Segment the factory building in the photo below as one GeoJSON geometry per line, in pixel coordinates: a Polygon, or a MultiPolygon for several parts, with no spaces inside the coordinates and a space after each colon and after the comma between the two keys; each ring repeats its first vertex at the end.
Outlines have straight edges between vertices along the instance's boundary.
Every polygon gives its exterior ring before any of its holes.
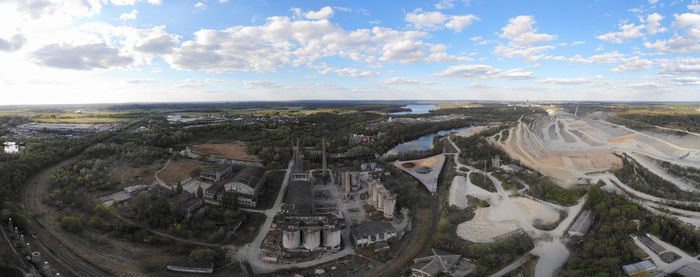
{"type": "Polygon", "coordinates": [[[299,141],[297,138],[297,145],[295,153],[295,163],[293,167],[285,197],[285,201],[280,213],[275,218],[275,225],[281,232],[283,249],[287,251],[303,251],[336,250],[340,248],[341,244],[341,229],[343,228],[342,219],[331,213],[315,213],[314,208],[313,195],[310,181],[309,162],[302,159],[302,155],[299,150],[299,141]]]}
{"type": "Polygon", "coordinates": [[[383,212],[385,218],[391,219],[393,218],[397,200],[397,195],[385,188],[383,184],[377,179],[373,179],[369,185],[369,203],[377,210],[383,212]]]}
{"type": "Polygon", "coordinates": [[[264,172],[264,168],[253,166],[248,166],[239,171],[232,179],[229,183],[224,184],[223,188],[227,191],[231,191],[236,193],[237,197],[238,206],[242,207],[255,208],[257,204],[258,197],[263,193],[264,187],[264,182],[263,178],[264,172]]]}
{"type": "Polygon", "coordinates": [[[218,165],[213,165],[204,169],[200,173],[200,178],[211,183],[215,183],[231,175],[232,173],[232,166],[227,164],[220,164],[218,165]]]}
{"type": "Polygon", "coordinates": [[[356,247],[360,248],[368,246],[374,244],[378,242],[386,241],[393,237],[397,237],[397,233],[391,224],[383,222],[367,222],[351,226],[351,236],[352,240],[356,247]]]}
{"type": "Polygon", "coordinates": [[[150,188],[146,185],[141,184],[133,186],[125,187],[123,191],[131,196],[133,196],[141,192],[146,191],[150,188]]]}

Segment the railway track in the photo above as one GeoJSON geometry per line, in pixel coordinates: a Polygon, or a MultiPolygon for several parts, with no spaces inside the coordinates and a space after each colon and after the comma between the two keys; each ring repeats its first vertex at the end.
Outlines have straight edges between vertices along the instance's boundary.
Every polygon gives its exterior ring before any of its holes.
{"type": "Polygon", "coordinates": [[[428,235],[421,238],[419,244],[415,245],[413,244],[409,245],[403,255],[390,262],[387,267],[376,272],[371,272],[367,276],[399,276],[403,269],[412,262],[413,258],[420,254],[430,241],[434,235],[440,215],[439,204],[440,199],[439,194],[429,197],[431,204],[431,223],[428,235]]]}
{"type": "Polygon", "coordinates": [[[70,251],[62,242],[47,231],[45,226],[35,218],[43,216],[45,212],[42,208],[39,195],[39,183],[44,181],[52,171],[61,166],[77,160],[76,156],[41,171],[29,180],[22,193],[22,203],[26,210],[30,211],[33,215],[29,218],[28,223],[36,238],[31,241],[33,247],[41,252],[45,257],[54,262],[53,266],[58,268],[63,275],[80,277],[103,276],[113,276],[113,275],[70,251]]]}
{"type": "MultiPolygon", "coordinates": [[[[71,163],[78,160],[79,154],[54,165],[43,169],[35,174],[25,182],[21,195],[21,202],[25,210],[29,211],[31,215],[28,220],[28,224],[33,233],[33,237],[30,241],[33,248],[40,251],[45,259],[52,262],[52,266],[59,270],[64,276],[89,277],[95,276],[99,277],[106,276],[114,276],[114,274],[108,272],[78,255],[74,253],[63,243],[61,239],[47,231],[48,228],[36,219],[42,216],[47,212],[41,206],[39,194],[39,184],[45,182],[49,175],[56,169],[63,165],[71,163]]],[[[147,117],[143,117],[130,122],[117,132],[122,132],[127,131],[138,123],[147,117]]]]}

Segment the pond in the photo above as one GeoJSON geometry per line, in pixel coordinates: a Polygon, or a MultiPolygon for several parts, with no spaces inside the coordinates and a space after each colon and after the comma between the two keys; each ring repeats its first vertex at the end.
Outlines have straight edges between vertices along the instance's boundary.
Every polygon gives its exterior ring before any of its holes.
{"type": "Polygon", "coordinates": [[[429,113],[430,110],[436,110],[438,106],[431,104],[419,104],[415,105],[408,105],[401,107],[404,108],[411,109],[411,111],[390,113],[390,115],[395,115],[416,114],[424,114],[429,113]]]}
{"type": "Polygon", "coordinates": [[[388,151],[385,156],[393,155],[419,150],[429,150],[433,149],[433,138],[436,136],[441,136],[460,131],[474,128],[478,127],[470,126],[472,127],[466,127],[446,130],[438,131],[438,132],[423,136],[415,140],[403,143],[400,144],[388,151]]]}
{"type": "Polygon", "coordinates": [[[21,147],[14,142],[5,142],[3,145],[4,152],[9,153],[15,153],[19,151],[21,147]]]}

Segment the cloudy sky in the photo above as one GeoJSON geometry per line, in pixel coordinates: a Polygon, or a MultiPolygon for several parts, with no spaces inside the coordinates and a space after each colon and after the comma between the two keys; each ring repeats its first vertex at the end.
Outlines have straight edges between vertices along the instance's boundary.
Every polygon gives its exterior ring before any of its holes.
{"type": "Polygon", "coordinates": [[[0,0],[0,104],[89,103],[122,102],[290,100],[305,99],[371,99],[580,100],[639,100],[700,101],[700,4],[697,0],[599,1],[505,1],[489,0],[373,1],[199,0],[0,0]]]}

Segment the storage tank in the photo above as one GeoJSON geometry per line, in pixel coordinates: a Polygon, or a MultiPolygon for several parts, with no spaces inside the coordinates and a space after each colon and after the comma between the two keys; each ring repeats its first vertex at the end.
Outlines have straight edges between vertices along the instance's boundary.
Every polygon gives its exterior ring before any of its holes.
{"type": "Polygon", "coordinates": [[[321,238],[321,232],[317,230],[305,230],[303,234],[303,242],[304,248],[311,250],[315,250],[316,249],[320,246],[321,238]]]}
{"type": "Polygon", "coordinates": [[[341,238],[341,230],[339,229],[332,229],[330,230],[324,230],[322,234],[323,234],[323,246],[333,248],[339,247],[340,246],[341,238]]]}
{"type": "Polygon", "coordinates": [[[53,276],[52,271],[52,269],[48,262],[45,261],[41,267],[41,271],[44,276],[53,276]]]}
{"type": "Polygon", "coordinates": [[[284,230],[283,233],[282,243],[284,248],[287,249],[291,249],[298,248],[300,244],[300,231],[298,230],[284,230]]]}
{"type": "Polygon", "coordinates": [[[33,263],[38,266],[39,264],[40,266],[43,262],[43,260],[41,256],[40,252],[32,252],[31,255],[31,259],[32,263],[33,263]]]}

